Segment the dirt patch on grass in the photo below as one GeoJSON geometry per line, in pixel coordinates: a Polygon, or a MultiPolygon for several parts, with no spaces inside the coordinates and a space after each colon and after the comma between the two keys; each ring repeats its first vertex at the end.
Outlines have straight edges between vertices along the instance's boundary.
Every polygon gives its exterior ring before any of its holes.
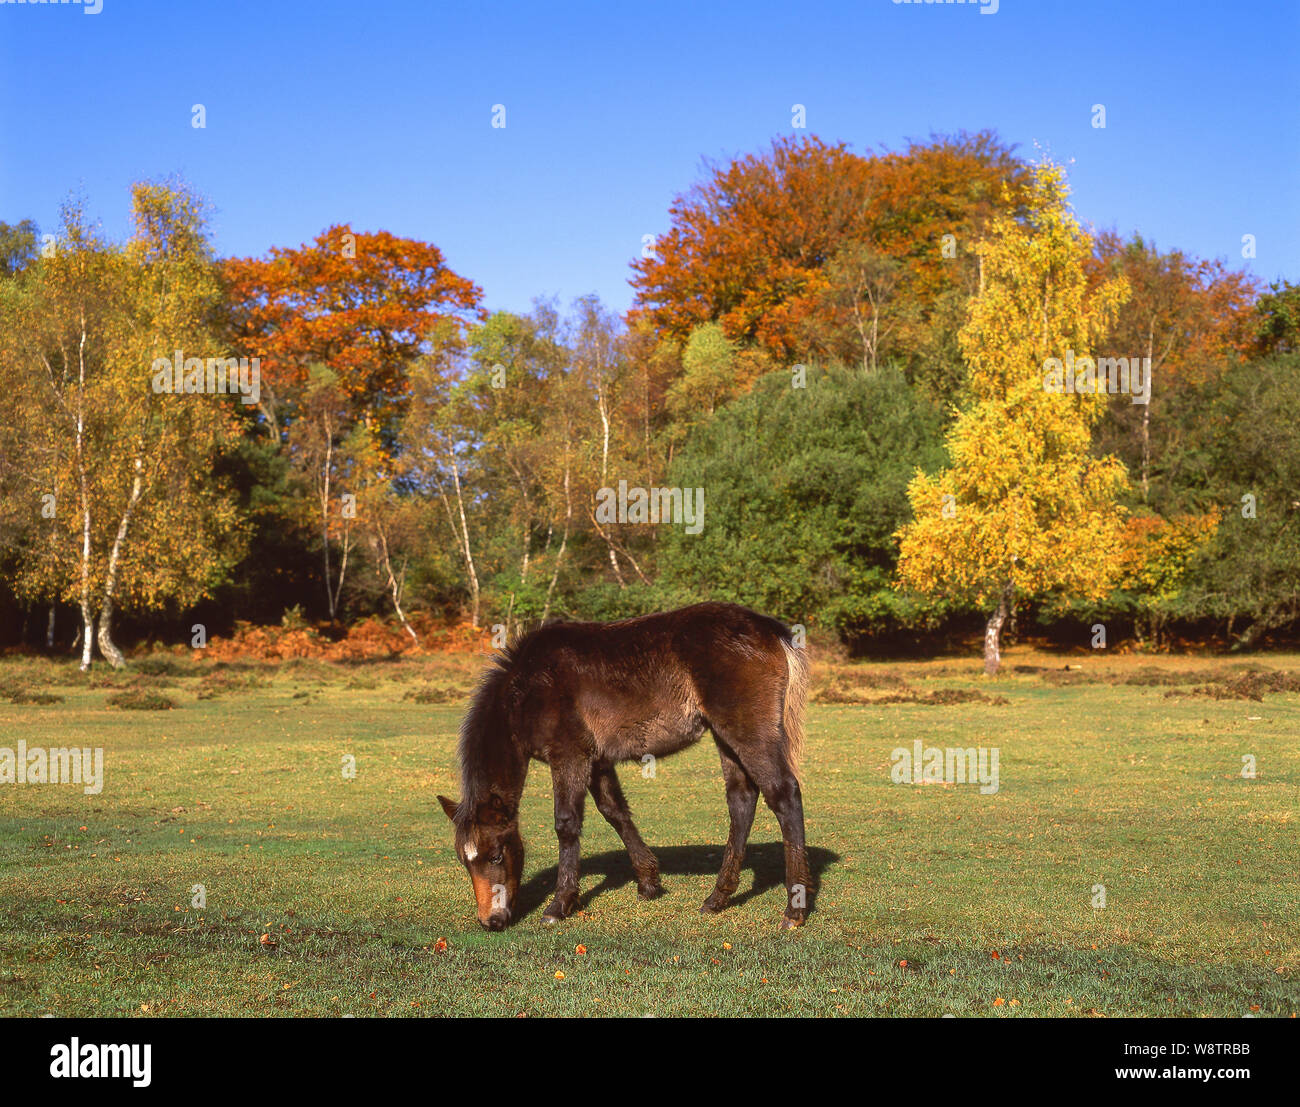
{"type": "Polygon", "coordinates": [[[1208,684],[1183,691],[1173,690],[1165,693],[1165,698],[1188,696],[1198,696],[1221,700],[1246,700],[1261,702],[1267,693],[1300,693],[1300,675],[1274,670],[1253,670],[1241,674],[1224,678],[1208,684]]]}
{"type": "Polygon", "coordinates": [[[1112,679],[1111,683],[1134,686],[1177,686],[1210,682],[1220,682],[1231,678],[1234,674],[1232,670],[1223,667],[1184,671],[1164,669],[1153,666],[1146,666],[1134,673],[1129,674],[1120,679],[1112,679]]]}
{"type": "Polygon", "coordinates": [[[418,704],[444,704],[457,702],[464,698],[464,694],[451,688],[429,685],[425,685],[419,688],[408,689],[401,700],[414,702],[418,704]]]}
{"type": "Polygon", "coordinates": [[[22,681],[15,680],[0,683],[0,699],[4,699],[15,705],[51,705],[57,703],[64,702],[65,697],[34,688],[22,681]]]}
{"type": "Polygon", "coordinates": [[[132,688],[113,694],[105,700],[108,705],[127,710],[168,710],[176,707],[175,702],[158,692],[144,688],[132,688]]]}
{"type": "Polygon", "coordinates": [[[866,679],[852,680],[853,674],[838,674],[815,690],[812,696],[813,702],[827,704],[889,705],[895,704],[949,705],[965,703],[985,703],[998,706],[1008,705],[1010,701],[1001,695],[991,696],[974,689],[941,689],[921,691],[894,674],[857,674],[866,679]],[[892,689],[883,695],[867,694],[883,688],[892,689]]]}
{"type": "Polygon", "coordinates": [[[967,703],[982,703],[997,706],[1006,706],[1011,703],[1005,696],[999,695],[990,696],[977,690],[967,689],[940,689],[924,692],[911,691],[888,694],[870,701],[875,704],[897,704],[908,703],[928,705],[953,705],[967,703]]]}
{"type": "Polygon", "coordinates": [[[201,700],[211,700],[223,695],[243,695],[250,691],[268,686],[270,682],[259,673],[252,671],[243,671],[224,669],[205,674],[201,680],[197,698],[201,700]]]}

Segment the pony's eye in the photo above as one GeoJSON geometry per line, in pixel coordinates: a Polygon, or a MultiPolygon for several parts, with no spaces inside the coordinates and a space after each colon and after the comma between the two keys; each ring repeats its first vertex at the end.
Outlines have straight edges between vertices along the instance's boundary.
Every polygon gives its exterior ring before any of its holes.
{"type": "Polygon", "coordinates": [[[491,859],[491,863],[495,865],[499,865],[503,863],[504,856],[503,853],[499,853],[491,859]]]}

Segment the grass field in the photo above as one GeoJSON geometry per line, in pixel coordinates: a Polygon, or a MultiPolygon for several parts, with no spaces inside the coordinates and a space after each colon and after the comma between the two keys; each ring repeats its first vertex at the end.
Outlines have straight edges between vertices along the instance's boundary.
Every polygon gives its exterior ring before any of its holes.
{"type": "Polygon", "coordinates": [[[522,919],[501,935],[481,931],[436,793],[456,794],[454,736],[477,662],[468,657],[346,666],[310,662],[213,668],[182,659],[85,679],[73,667],[25,659],[1,664],[0,744],[103,747],[107,780],[98,796],[73,785],[0,785],[0,1013],[8,1015],[621,1015],[1294,1016],[1300,1005],[1300,696],[1294,689],[1300,657],[1269,655],[1253,663],[1290,676],[1237,682],[1247,663],[1200,658],[1080,658],[1081,672],[1062,671],[1062,657],[1013,649],[1003,677],[984,681],[975,660],[820,666],[803,770],[807,828],[821,891],[805,928],[782,933],[781,847],[774,817],[761,806],[740,891],[722,916],[697,914],[715,879],[727,823],[717,756],[709,739],[643,777],[636,765],[619,771],[633,813],[661,864],[667,896],[642,903],[617,836],[587,803],[580,916],[553,928],[539,921],[556,875],[548,771],[533,766],[520,817],[528,847],[522,919]],[[891,751],[920,739],[928,746],[997,747],[1000,789],[891,782],[891,751]],[[174,710],[129,710],[106,703],[121,692],[169,697],[174,710]],[[952,702],[963,689],[1008,702],[952,702]],[[1256,758],[1256,778],[1242,777],[1243,755],[1256,758]],[[206,907],[192,907],[193,885],[204,886],[206,907]],[[355,757],[356,778],[344,778],[344,757],[355,757]]]}

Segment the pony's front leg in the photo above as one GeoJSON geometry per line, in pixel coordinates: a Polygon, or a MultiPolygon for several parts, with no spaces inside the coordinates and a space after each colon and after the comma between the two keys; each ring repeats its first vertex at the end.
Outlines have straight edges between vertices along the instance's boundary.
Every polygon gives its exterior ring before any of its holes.
{"type": "Polygon", "coordinates": [[[583,819],[585,795],[590,781],[591,767],[589,762],[578,763],[552,763],[552,770],[555,813],[555,828],[559,844],[558,876],[555,897],[543,914],[544,923],[554,923],[570,916],[577,907],[579,896],[579,873],[580,837],[583,819]]]}

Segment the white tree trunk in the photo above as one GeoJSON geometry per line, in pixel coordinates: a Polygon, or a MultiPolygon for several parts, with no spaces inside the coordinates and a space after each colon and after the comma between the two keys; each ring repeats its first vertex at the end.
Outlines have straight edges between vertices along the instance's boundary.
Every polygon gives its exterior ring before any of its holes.
{"type": "Polygon", "coordinates": [[[143,493],[143,463],[138,454],[134,460],[134,472],[131,493],[119,525],[110,553],[100,607],[98,641],[101,653],[116,670],[125,666],[125,657],[112,641],[112,621],[115,608],[115,595],[122,549],[126,541],[133,512],[143,493]]]}
{"type": "Polygon", "coordinates": [[[1008,583],[1004,588],[1000,596],[998,606],[990,616],[986,624],[984,647],[984,666],[986,675],[993,676],[998,672],[1001,664],[1000,647],[1000,638],[1003,627],[1010,612],[1013,595],[1012,585],[1008,583]]]}

